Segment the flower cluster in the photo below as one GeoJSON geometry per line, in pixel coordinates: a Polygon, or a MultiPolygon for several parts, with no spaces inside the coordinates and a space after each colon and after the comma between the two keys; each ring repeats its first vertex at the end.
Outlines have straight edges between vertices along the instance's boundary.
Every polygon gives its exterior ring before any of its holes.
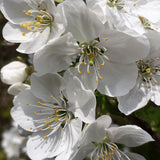
{"type": "Polygon", "coordinates": [[[5,40],[14,43],[20,43],[17,52],[33,55],[31,67],[23,62],[15,61],[5,66],[1,70],[1,80],[5,83],[11,85],[8,90],[9,93],[15,96],[13,101],[14,106],[11,110],[11,115],[14,121],[23,129],[30,132],[26,146],[27,153],[30,158],[34,160],[41,160],[49,158],[56,160],[81,160],[88,158],[91,160],[144,160],[145,158],[138,154],[129,152],[123,152],[116,144],[120,144],[130,147],[135,147],[154,140],[146,131],[135,125],[128,125],[117,127],[111,127],[112,121],[110,117],[105,115],[101,116],[96,119],[96,98],[94,93],[96,90],[102,94],[112,97],[117,97],[119,110],[126,115],[128,115],[137,110],[145,106],[149,100],[153,101],[156,105],[160,105],[160,47],[159,43],[160,39],[160,0],[154,0],[153,1],[145,0],[66,0],[60,3],[56,3],[52,0],[0,0],[0,10],[8,21],[3,30],[3,36],[5,40]]]}

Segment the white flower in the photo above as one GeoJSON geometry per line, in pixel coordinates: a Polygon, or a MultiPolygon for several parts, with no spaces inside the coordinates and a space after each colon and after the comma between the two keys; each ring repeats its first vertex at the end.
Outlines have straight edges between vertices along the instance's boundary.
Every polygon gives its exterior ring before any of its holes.
{"type": "Polygon", "coordinates": [[[160,105],[160,79],[160,48],[159,44],[160,38],[160,34],[157,32],[152,30],[147,32],[146,34],[150,41],[151,46],[150,53],[147,57],[138,61],[137,62],[138,75],[136,84],[131,91],[127,94],[123,96],[118,97],[118,103],[119,101],[118,107],[121,112],[127,115],[128,115],[137,110],[143,107],[147,104],[149,100],[153,101],[156,105],[160,105]]]}
{"type": "Polygon", "coordinates": [[[25,66],[27,65],[23,63],[18,61],[14,61],[4,66],[1,70],[1,78],[2,82],[3,82],[10,85],[14,84],[18,82],[22,82],[26,79],[27,75],[26,71],[25,70],[27,66],[25,66]]]}
{"type": "Polygon", "coordinates": [[[146,159],[137,154],[131,153],[123,153],[118,147],[115,143],[123,144],[124,145],[130,147],[135,147],[151,141],[154,141],[150,135],[142,129],[140,127],[133,125],[129,125],[118,127],[113,127],[109,128],[109,127],[111,123],[111,118],[108,116],[101,116],[94,122],[88,125],[84,130],[83,136],[79,142],[80,143],[75,146],[75,150],[77,146],[77,152],[76,150],[71,159],[74,160],[82,160],[85,158],[89,158],[92,160],[97,160],[102,159],[113,160],[111,159],[117,160],[121,160],[119,159],[126,160],[144,160],[146,159]]]}
{"type": "Polygon", "coordinates": [[[140,21],[137,16],[137,8],[139,8],[143,5],[147,3],[147,1],[145,0],[131,0],[133,1],[127,0],[97,0],[93,1],[91,0],[87,0],[87,7],[93,11],[98,16],[100,20],[104,23],[108,21],[118,29],[118,30],[126,32],[132,34],[130,35],[142,34],[145,32],[143,27],[140,21]]]}
{"type": "Polygon", "coordinates": [[[71,150],[72,146],[76,143],[81,133],[81,120],[87,123],[94,121],[95,117],[95,112],[96,100],[94,94],[90,91],[85,89],[80,81],[77,77],[71,77],[68,73],[66,77],[65,75],[65,80],[57,74],[46,74],[46,75],[39,77],[35,75],[31,75],[31,90],[26,90],[22,92],[15,98],[14,103],[14,108],[12,108],[11,113],[14,120],[25,130],[33,132],[33,135],[29,139],[27,143],[27,152],[31,159],[36,160],[40,160],[45,158],[49,158],[57,156],[56,160],[61,159],[60,156],[65,157],[65,160],[67,160],[67,154],[69,157],[71,150]]]}
{"type": "Polygon", "coordinates": [[[15,126],[13,127],[8,130],[4,132],[3,131],[2,139],[3,137],[2,142],[1,144],[7,156],[7,158],[14,158],[19,157],[20,153],[24,147],[25,141],[26,143],[26,138],[20,136],[16,127],[15,126]]]}
{"type": "Polygon", "coordinates": [[[34,62],[35,68],[38,72],[40,74],[51,72],[58,72],[66,69],[73,63],[77,67],[71,69],[74,74],[77,74],[86,87],[93,90],[97,88],[102,94],[106,94],[110,96],[114,96],[123,95],[127,93],[135,84],[136,79],[138,72],[135,70],[136,66],[134,63],[137,60],[148,55],[149,49],[149,44],[147,39],[143,36],[138,36],[134,37],[118,31],[114,30],[110,30],[110,28],[105,28],[104,26],[96,16],[95,14],[88,9],[83,1],[75,0],[73,1],[67,0],[60,5],[63,12],[65,13],[67,25],[66,27],[66,31],[70,32],[59,38],[55,40],[49,42],[48,45],[35,54],[34,58],[34,62]]]}
{"type": "Polygon", "coordinates": [[[9,21],[5,26],[3,30],[3,36],[7,41],[15,43],[21,43],[17,50],[18,51],[24,53],[33,53],[46,44],[49,40],[50,39],[52,39],[61,35],[63,31],[62,17],[60,15],[58,7],[56,7],[54,1],[52,0],[13,0],[5,0],[2,4],[2,12],[7,20],[9,21]]]}

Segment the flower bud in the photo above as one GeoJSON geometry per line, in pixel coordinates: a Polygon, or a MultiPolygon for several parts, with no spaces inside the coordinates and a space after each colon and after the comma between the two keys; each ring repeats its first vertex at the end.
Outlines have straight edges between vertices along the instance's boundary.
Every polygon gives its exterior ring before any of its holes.
{"type": "Polygon", "coordinates": [[[10,85],[18,82],[22,82],[26,79],[27,75],[26,71],[25,70],[27,66],[27,65],[21,62],[17,61],[14,61],[4,66],[1,70],[1,79],[3,83],[8,84],[10,85]]]}

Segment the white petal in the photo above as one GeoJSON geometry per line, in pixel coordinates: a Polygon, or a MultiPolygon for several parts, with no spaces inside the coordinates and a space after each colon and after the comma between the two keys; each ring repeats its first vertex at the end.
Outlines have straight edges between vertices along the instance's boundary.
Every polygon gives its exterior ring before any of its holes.
{"type": "Polygon", "coordinates": [[[77,119],[73,119],[67,126],[64,130],[63,135],[62,143],[61,146],[64,151],[64,152],[57,156],[55,160],[70,160],[70,156],[76,151],[73,148],[80,138],[81,134],[82,121],[81,123],[81,121],[77,119]]]}
{"type": "Polygon", "coordinates": [[[29,157],[33,160],[42,160],[46,158],[50,158],[55,156],[59,154],[65,150],[62,150],[61,143],[62,139],[63,131],[60,126],[60,128],[58,130],[49,136],[48,136],[45,138],[42,137],[49,134],[48,132],[50,131],[45,131],[34,133],[29,139],[27,143],[27,153],[29,157]]]}
{"type": "MultiPolygon", "coordinates": [[[[44,108],[39,105],[39,107],[35,107],[37,106],[37,102],[41,100],[39,99],[38,99],[29,91],[31,90],[26,90],[21,92],[20,93],[20,94],[15,97],[14,102],[14,106],[11,110],[11,115],[12,117],[16,122],[19,125],[24,129],[31,132],[39,131],[40,127],[38,129],[37,126],[41,125],[34,122],[37,121],[40,119],[45,119],[46,116],[48,116],[48,114],[40,114],[39,115],[40,111],[44,108]]],[[[51,113],[52,115],[52,111],[51,109],[51,113]]]]}
{"type": "Polygon", "coordinates": [[[124,154],[126,154],[131,160],[146,160],[144,157],[136,153],[128,152],[124,154]]]}
{"type": "Polygon", "coordinates": [[[108,30],[100,36],[101,44],[101,45],[106,47],[108,50],[108,54],[107,54],[111,61],[115,62],[128,64],[136,61],[147,56],[149,53],[150,46],[149,43],[148,39],[144,36],[134,36],[134,37],[121,32],[119,32],[115,30],[108,30]],[[108,40],[104,40],[107,36],[108,40]]]}
{"type": "Polygon", "coordinates": [[[127,94],[123,96],[119,97],[118,98],[118,103],[119,101],[118,107],[120,111],[126,115],[128,115],[137,110],[145,106],[148,102],[150,98],[150,94],[148,94],[149,90],[146,86],[146,84],[139,82],[142,80],[137,80],[137,83],[133,89],[127,94]],[[139,84],[141,83],[141,85],[139,84]]]}
{"type": "Polygon", "coordinates": [[[2,68],[0,72],[1,74],[1,78],[2,82],[3,82],[7,84],[13,84],[18,82],[22,82],[26,79],[27,75],[26,71],[25,70],[27,66],[25,66],[27,65],[23,63],[18,61],[14,61],[6,65],[2,68]]]}
{"type": "Polygon", "coordinates": [[[30,41],[25,43],[20,44],[20,45],[17,49],[18,52],[31,54],[32,53],[36,52],[37,51],[46,44],[49,39],[50,32],[50,28],[48,27],[41,33],[38,32],[33,34],[37,35],[33,38],[34,39],[30,41]]]}
{"type": "Polygon", "coordinates": [[[105,94],[109,96],[121,96],[127,94],[134,86],[135,85],[138,74],[137,68],[136,64],[122,64],[106,62],[100,71],[100,73],[103,78],[101,81],[100,79],[98,83],[98,87],[97,89],[103,94],[105,94]]]}
{"type": "Polygon", "coordinates": [[[101,22],[92,11],[88,10],[84,2],[79,0],[73,0],[75,1],[69,0],[68,0],[63,3],[64,8],[64,12],[67,20],[67,28],[66,30],[72,33],[76,39],[80,42],[88,42],[92,40],[93,40],[99,36],[100,32],[104,30],[104,26],[103,25],[101,22]]]}
{"type": "Polygon", "coordinates": [[[51,102],[53,101],[51,97],[52,96],[58,99],[58,95],[59,96],[61,91],[63,87],[64,82],[62,77],[57,74],[46,74],[42,76],[38,76],[35,74],[34,73],[31,77],[31,89],[33,94],[37,97],[41,99],[45,102],[51,102]]]}
{"type": "Polygon", "coordinates": [[[69,110],[70,110],[74,113],[75,117],[77,117],[83,121],[87,123],[90,123],[94,121],[95,119],[95,114],[96,100],[94,94],[91,90],[86,90],[80,80],[75,76],[73,77],[69,75],[71,75],[68,71],[67,73],[68,75],[64,77],[67,83],[66,84],[66,92],[68,100],[68,102],[70,106],[69,110]]]}
{"type": "Polygon", "coordinates": [[[23,13],[24,10],[28,11],[29,9],[30,11],[30,8],[25,0],[5,0],[3,1],[2,10],[3,15],[4,13],[5,18],[9,20],[10,22],[18,24],[22,22],[25,22],[31,20],[31,16],[29,16],[23,13]]]}
{"type": "Polygon", "coordinates": [[[8,88],[8,93],[15,96],[21,92],[22,91],[28,89],[30,89],[30,85],[22,83],[23,82],[19,82],[17,83],[16,83],[12,85],[8,88]]]}
{"type": "Polygon", "coordinates": [[[91,65],[89,68],[90,74],[87,73],[87,66],[83,65],[81,65],[80,70],[82,72],[80,75],[78,71],[76,71],[78,70],[74,68],[70,68],[69,71],[73,73],[73,75],[77,76],[82,82],[86,89],[91,89],[93,92],[97,87],[98,83],[96,81],[96,73],[93,67],[91,65]]]}
{"type": "Polygon", "coordinates": [[[110,126],[112,121],[110,117],[106,115],[104,115],[98,118],[92,123],[90,124],[85,128],[83,136],[81,142],[81,147],[82,147],[91,143],[92,142],[97,142],[101,141],[105,136],[106,134],[106,129],[110,126]]]}
{"type": "Polygon", "coordinates": [[[34,62],[35,68],[38,72],[39,74],[50,73],[48,72],[52,73],[59,72],[69,67],[72,61],[73,56],[75,58],[76,58],[78,51],[78,47],[76,42],[73,38],[73,36],[69,33],[49,43],[48,44],[48,45],[41,50],[35,54],[34,58],[34,62]]]}
{"type": "Polygon", "coordinates": [[[139,146],[148,142],[153,141],[154,141],[152,137],[145,131],[139,127],[134,125],[127,125],[125,126],[109,128],[108,131],[109,137],[112,142],[123,144],[129,147],[134,147],[139,146]]]}
{"type": "Polygon", "coordinates": [[[4,26],[2,33],[3,31],[3,38],[8,41],[10,42],[17,43],[22,43],[26,42],[31,41],[34,37],[33,33],[28,31],[27,29],[23,28],[18,25],[13,24],[9,22],[4,26]],[[22,35],[23,31],[25,34],[25,36],[22,35]]]}

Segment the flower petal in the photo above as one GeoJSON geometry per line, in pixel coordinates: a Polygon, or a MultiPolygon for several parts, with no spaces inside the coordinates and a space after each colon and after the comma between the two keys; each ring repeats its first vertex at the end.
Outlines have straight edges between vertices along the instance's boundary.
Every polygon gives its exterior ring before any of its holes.
{"type": "Polygon", "coordinates": [[[118,107],[120,111],[126,115],[128,115],[137,110],[145,106],[148,102],[150,98],[150,94],[147,93],[150,92],[148,88],[147,88],[145,83],[141,83],[140,85],[140,81],[142,80],[138,79],[137,82],[137,83],[133,89],[127,94],[123,96],[119,97],[118,98],[118,103],[119,101],[118,107]]]}
{"type": "Polygon", "coordinates": [[[64,12],[67,20],[67,27],[66,31],[67,31],[71,32],[78,42],[88,42],[92,40],[93,40],[99,36],[100,32],[104,30],[104,26],[92,11],[88,10],[84,2],[79,0],[73,0],[75,1],[70,0],[66,0],[62,5],[63,5],[64,12]]]}
{"type": "Polygon", "coordinates": [[[39,74],[50,73],[48,72],[52,73],[59,72],[69,67],[74,57],[75,58],[77,57],[76,53],[78,53],[78,47],[76,42],[71,34],[72,33],[67,33],[67,34],[47,44],[47,46],[42,49],[35,54],[34,58],[34,62],[35,68],[39,74]]]}
{"type": "Polygon", "coordinates": [[[94,94],[91,90],[86,90],[83,85],[81,81],[76,76],[72,77],[72,75],[68,72],[66,72],[64,77],[66,82],[66,93],[69,105],[72,106],[68,109],[74,113],[75,117],[77,117],[83,121],[87,123],[90,123],[94,121],[95,119],[95,114],[96,100],[94,94]]]}
{"type": "Polygon", "coordinates": [[[139,146],[151,141],[154,141],[152,137],[145,131],[139,127],[134,125],[125,125],[127,126],[118,127],[114,127],[110,128],[107,130],[109,135],[110,140],[113,142],[123,144],[129,147],[134,147],[139,146]]]}
{"type": "Polygon", "coordinates": [[[127,94],[134,86],[135,85],[138,74],[137,68],[136,64],[121,64],[109,62],[106,62],[100,71],[101,75],[103,78],[101,81],[100,79],[98,83],[98,87],[97,89],[103,94],[105,94],[109,96],[121,96],[127,94]]]}
{"type": "Polygon", "coordinates": [[[146,160],[144,157],[136,153],[128,152],[124,154],[126,154],[131,160],[146,160]]]}
{"type": "Polygon", "coordinates": [[[101,45],[105,47],[108,51],[107,55],[111,61],[120,63],[124,63],[127,64],[132,63],[142,58],[146,57],[149,53],[150,46],[149,43],[148,39],[144,36],[140,35],[134,36],[134,37],[124,33],[116,31],[117,30],[108,30],[100,36],[101,45]],[[107,38],[109,40],[106,40],[106,36],[107,38]]]}

